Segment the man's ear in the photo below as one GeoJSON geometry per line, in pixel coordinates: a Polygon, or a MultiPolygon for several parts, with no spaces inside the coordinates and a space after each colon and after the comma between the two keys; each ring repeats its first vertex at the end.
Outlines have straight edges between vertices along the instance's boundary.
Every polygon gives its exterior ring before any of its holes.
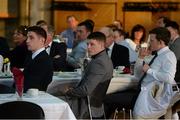
{"type": "Polygon", "coordinates": [[[40,36],[40,40],[45,44],[46,40],[45,38],[41,37],[40,36]]]}

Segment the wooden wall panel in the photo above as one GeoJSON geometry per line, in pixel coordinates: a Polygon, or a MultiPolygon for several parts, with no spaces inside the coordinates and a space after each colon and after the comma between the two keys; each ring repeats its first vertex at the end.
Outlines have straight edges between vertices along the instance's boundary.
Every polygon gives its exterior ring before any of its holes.
{"type": "Polygon", "coordinates": [[[91,19],[96,23],[95,28],[95,30],[97,30],[101,27],[111,23],[115,20],[116,14],[116,3],[108,3],[104,2],[106,3],[86,3],[86,6],[89,8],[91,8],[91,11],[58,11],[54,11],[54,25],[57,33],[61,32],[62,31],[67,27],[66,24],[66,17],[69,15],[74,15],[80,20],[78,21],[82,21],[86,19],[91,19]]]}
{"type": "Polygon", "coordinates": [[[147,32],[152,28],[151,24],[152,26],[152,19],[151,21],[152,16],[151,12],[125,12],[124,14],[125,20],[124,18],[125,22],[124,20],[125,27],[125,31],[129,32],[130,33],[133,26],[137,24],[141,24],[142,25],[146,28],[146,32],[147,32]]]}

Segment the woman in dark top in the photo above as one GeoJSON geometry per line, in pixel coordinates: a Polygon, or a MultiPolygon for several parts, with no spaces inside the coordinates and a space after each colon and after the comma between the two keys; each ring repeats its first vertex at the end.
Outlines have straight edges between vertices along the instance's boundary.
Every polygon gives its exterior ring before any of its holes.
{"type": "Polygon", "coordinates": [[[27,36],[27,27],[25,26],[20,26],[16,29],[15,30],[13,36],[13,41],[16,45],[16,47],[10,51],[10,57],[11,67],[24,68],[24,62],[26,58],[26,57],[29,52],[27,48],[26,42],[27,36]]]}

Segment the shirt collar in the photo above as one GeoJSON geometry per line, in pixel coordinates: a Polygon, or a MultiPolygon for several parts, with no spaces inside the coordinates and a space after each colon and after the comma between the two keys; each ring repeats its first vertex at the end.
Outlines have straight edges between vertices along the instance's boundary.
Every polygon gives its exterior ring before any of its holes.
{"type": "Polygon", "coordinates": [[[165,51],[169,49],[168,46],[165,47],[157,51],[158,56],[159,55],[163,53],[165,51]]]}
{"type": "Polygon", "coordinates": [[[105,49],[101,51],[95,55],[94,54],[91,58],[95,59],[96,57],[97,56],[103,52],[105,51],[105,49]]]}
{"type": "Polygon", "coordinates": [[[41,48],[36,51],[32,54],[32,59],[34,59],[38,54],[44,50],[45,50],[44,46],[43,48],[41,48]]]}
{"type": "Polygon", "coordinates": [[[112,50],[112,49],[114,45],[114,41],[108,48],[110,49],[108,50],[112,50]]]}
{"type": "Polygon", "coordinates": [[[52,43],[52,41],[47,45],[50,47],[51,47],[52,43]]]}

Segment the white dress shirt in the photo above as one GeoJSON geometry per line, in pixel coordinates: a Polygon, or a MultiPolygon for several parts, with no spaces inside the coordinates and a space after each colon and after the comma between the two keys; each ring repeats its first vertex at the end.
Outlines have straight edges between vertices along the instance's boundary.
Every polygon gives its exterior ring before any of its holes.
{"type": "Polygon", "coordinates": [[[52,43],[51,41],[48,45],[49,46],[45,48],[47,53],[48,53],[49,56],[50,52],[50,51],[52,43]]]}
{"type": "Polygon", "coordinates": [[[44,50],[45,50],[44,46],[43,48],[41,48],[33,53],[32,55],[32,59],[34,59],[38,54],[44,50]]]}
{"type": "MultiPolygon", "coordinates": [[[[143,80],[142,85],[142,86],[151,82],[155,80],[165,82],[172,84],[176,84],[175,80],[174,80],[176,69],[176,62],[177,62],[176,58],[174,54],[168,47],[164,47],[157,52],[158,56],[156,57],[154,61],[150,67],[147,72],[147,74],[143,80]]],[[[135,75],[139,80],[143,74],[142,69],[143,63],[143,59],[139,59],[139,57],[135,65],[135,75]]]]}
{"type": "Polygon", "coordinates": [[[137,59],[138,58],[138,54],[135,49],[136,49],[136,45],[137,44],[133,43],[133,41],[129,39],[125,39],[125,40],[118,42],[117,44],[127,47],[129,50],[129,58],[130,62],[135,62],[137,59]]]}
{"type": "Polygon", "coordinates": [[[108,48],[108,52],[107,52],[109,57],[111,58],[112,50],[114,45],[114,41],[108,48]]]}

